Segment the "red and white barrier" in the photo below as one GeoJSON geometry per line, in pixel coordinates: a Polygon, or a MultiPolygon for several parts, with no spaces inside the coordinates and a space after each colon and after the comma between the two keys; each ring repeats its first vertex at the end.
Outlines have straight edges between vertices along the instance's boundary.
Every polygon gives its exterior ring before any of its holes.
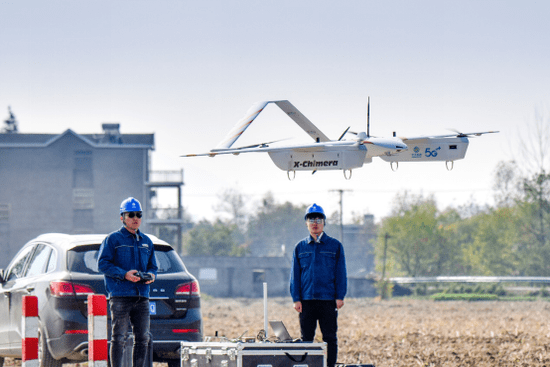
{"type": "Polygon", "coordinates": [[[39,367],[38,354],[38,330],[39,326],[38,317],[38,300],[36,296],[24,295],[22,299],[22,367],[39,367]]]}
{"type": "Polygon", "coordinates": [[[88,299],[88,367],[107,367],[108,354],[107,331],[107,303],[105,295],[89,294],[88,299]]]}

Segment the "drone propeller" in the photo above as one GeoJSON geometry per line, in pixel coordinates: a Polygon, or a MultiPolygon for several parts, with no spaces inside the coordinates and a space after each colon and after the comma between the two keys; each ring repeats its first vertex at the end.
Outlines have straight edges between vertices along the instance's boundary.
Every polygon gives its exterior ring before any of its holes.
{"type": "Polygon", "coordinates": [[[370,137],[370,96],[368,96],[367,109],[367,128],[366,133],[367,137],[370,137]]]}
{"type": "Polygon", "coordinates": [[[458,130],[450,128],[447,129],[451,131],[452,131],[458,134],[455,136],[460,138],[464,137],[467,137],[468,135],[469,134],[465,134],[458,130]]]}
{"type": "Polygon", "coordinates": [[[370,137],[370,96],[368,97],[367,108],[367,115],[366,128],[367,128],[366,132],[361,132],[349,131],[350,127],[347,128],[341,135],[337,141],[341,141],[344,136],[348,132],[357,136],[362,135],[359,139],[363,140],[370,137]]]}
{"type": "Polygon", "coordinates": [[[343,140],[342,139],[349,130],[351,126],[349,126],[341,135],[338,140],[339,141],[343,140]]]}
{"type": "Polygon", "coordinates": [[[456,137],[463,138],[463,137],[474,136],[480,136],[484,134],[493,133],[498,133],[498,131],[492,131],[478,132],[464,133],[455,129],[451,129],[449,128],[448,130],[452,131],[456,133],[457,133],[456,137]]]}

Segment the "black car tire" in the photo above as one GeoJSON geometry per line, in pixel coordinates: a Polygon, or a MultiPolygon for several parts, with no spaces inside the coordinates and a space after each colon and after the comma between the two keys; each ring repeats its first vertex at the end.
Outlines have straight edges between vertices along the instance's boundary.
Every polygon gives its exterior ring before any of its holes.
{"type": "Polygon", "coordinates": [[[39,367],[62,367],[62,362],[53,358],[50,353],[47,346],[46,339],[42,330],[39,330],[38,337],[38,351],[39,367]]]}
{"type": "Polygon", "coordinates": [[[4,361],[4,357],[0,357],[0,367],[3,367],[4,361]]]}
{"type": "Polygon", "coordinates": [[[180,367],[181,365],[181,361],[178,359],[169,359],[171,360],[167,360],[168,367],[180,367]]]}

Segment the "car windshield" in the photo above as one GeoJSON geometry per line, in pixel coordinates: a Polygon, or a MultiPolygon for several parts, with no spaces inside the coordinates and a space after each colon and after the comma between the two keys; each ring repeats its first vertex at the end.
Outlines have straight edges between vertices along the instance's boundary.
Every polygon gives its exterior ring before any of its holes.
{"type": "MultiPolygon", "coordinates": [[[[93,274],[101,274],[98,269],[97,262],[98,253],[99,249],[99,245],[92,245],[88,246],[79,246],[68,251],[68,270],[70,271],[93,274]]],[[[168,273],[174,273],[186,271],[182,261],[173,249],[168,246],[163,246],[155,245],[155,256],[158,267],[157,274],[168,273]]]]}

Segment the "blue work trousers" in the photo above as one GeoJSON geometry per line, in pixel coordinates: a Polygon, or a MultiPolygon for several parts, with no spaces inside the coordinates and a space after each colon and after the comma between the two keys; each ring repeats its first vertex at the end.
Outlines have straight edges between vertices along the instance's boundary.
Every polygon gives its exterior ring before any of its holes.
{"type": "Polygon", "coordinates": [[[111,367],[121,367],[123,364],[123,359],[125,344],[127,335],[131,325],[134,336],[133,361],[133,367],[147,367],[147,357],[150,333],[150,308],[148,298],[140,297],[113,297],[110,299],[111,321],[112,323],[110,353],[111,367]]]}
{"type": "Polygon", "coordinates": [[[337,345],[337,321],[338,313],[335,300],[302,300],[302,311],[299,316],[302,337],[302,341],[313,342],[318,321],[322,336],[323,341],[327,343],[327,367],[334,367],[337,359],[338,346],[337,345]]]}

